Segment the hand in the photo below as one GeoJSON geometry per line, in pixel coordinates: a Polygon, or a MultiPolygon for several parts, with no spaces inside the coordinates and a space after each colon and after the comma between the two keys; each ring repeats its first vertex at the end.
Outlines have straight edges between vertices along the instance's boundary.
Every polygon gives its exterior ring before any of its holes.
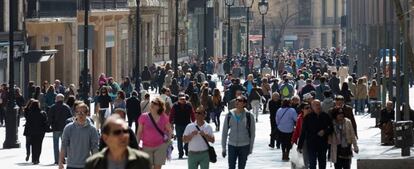
{"type": "Polygon", "coordinates": [[[223,151],[222,153],[222,157],[225,158],[226,156],[226,151],[223,151]]]}
{"type": "Polygon", "coordinates": [[[298,148],[297,147],[297,152],[301,153],[302,155],[303,151],[303,150],[298,148]]]}
{"type": "Polygon", "coordinates": [[[318,133],[318,134],[320,137],[324,136],[325,132],[324,134],[324,130],[320,130],[318,133]]]}
{"type": "Polygon", "coordinates": [[[191,133],[192,137],[193,137],[198,134],[198,133],[197,129],[196,131],[194,131],[191,133]]]}
{"type": "Polygon", "coordinates": [[[357,147],[353,147],[355,148],[353,149],[356,154],[360,153],[359,152],[359,148],[356,146],[357,147]]]}

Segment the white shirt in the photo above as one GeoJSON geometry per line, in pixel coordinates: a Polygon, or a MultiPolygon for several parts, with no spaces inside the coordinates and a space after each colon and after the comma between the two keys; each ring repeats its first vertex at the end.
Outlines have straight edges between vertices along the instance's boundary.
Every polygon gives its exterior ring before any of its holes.
{"type": "MultiPolygon", "coordinates": [[[[191,151],[206,151],[208,150],[208,146],[207,145],[200,134],[197,134],[192,138],[188,144],[188,150],[191,151]]],[[[200,130],[209,135],[210,136],[214,136],[213,133],[212,127],[207,123],[205,122],[203,126],[199,126],[200,130]]],[[[186,136],[190,135],[193,131],[198,131],[196,127],[196,122],[195,122],[187,125],[185,129],[184,134],[186,136]]]]}

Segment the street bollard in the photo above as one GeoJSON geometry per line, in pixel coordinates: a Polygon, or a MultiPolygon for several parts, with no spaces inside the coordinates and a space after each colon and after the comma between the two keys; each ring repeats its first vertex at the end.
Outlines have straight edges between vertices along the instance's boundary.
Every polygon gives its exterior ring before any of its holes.
{"type": "Polygon", "coordinates": [[[401,155],[404,156],[410,156],[410,148],[413,144],[413,122],[411,121],[399,121],[394,124],[394,134],[395,146],[399,148],[402,148],[401,155]]]}

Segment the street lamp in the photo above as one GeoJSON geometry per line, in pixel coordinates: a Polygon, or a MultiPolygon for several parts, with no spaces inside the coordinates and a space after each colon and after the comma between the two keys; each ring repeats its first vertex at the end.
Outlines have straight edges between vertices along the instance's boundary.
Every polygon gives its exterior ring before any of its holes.
{"type": "Polygon", "coordinates": [[[225,4],[228,8],[228,22],[227,39],[227,56],[228,58],[232,57],[232,43],[231,26],[231,14],[230,16],[231,10],[231,6],[235,5],[234,4],[234,0],[225,0],[225,4]]]}
{"type": "Polygon", "coordinates": [[[89,0],[84,0],[84,41],[83,58],[84,62],[83,63],[83,69],[81,72],[81,77],[83,78],[79,79],[82,81],[82,93],[81,97],[84,101],[84,102],[88,104],[89,103],[88,98],[89,94],[88,75],[88,44],[89,38],[88,31],[89,21],[88,23],[89,13],[89,0]]]}
{"type": "Polygon", "coordinates": [[[178,39],[179,19],[178,14],[179,16],[179,11],[178,13],[179,7],[179,0],[176,0],[175,9],[176,7],[175,16],[175,40],[174,49],[175,55],[172,61],[175,76],[178,76],[178,39]]]}
{"type": "Polygon", "coordinates": [[[246,62],[244,63],[245,65],[245,70],[246,68],[249,75],[249,70],[248,70],[249,68],[247,62],[248,64],[249,56],[249,47],[250,43],[249,38],[249,31],[250,9],[252,6],[254,2],[254,0],[243,0],[244,3],[244,7],[245,5],[247,11],[246,14],[246,45],[246,62]]]}
{"type": "Polygon", "coordinates": [[[204,6],[204,32],[203,39],[204,37],[203,41],[204,45],[203,56],[203,60],[205,71],[207,71],[207,61],[208,57],[207,54],[208,56],[207,49],[207,19],[208,15],[207,14],[208,10],[208,6],[209,0],[203,0],[205,1],[204,6]]]}
{"type": "Polygon", "coordinates": [[[140,92],[140,27],[141,23],[140,10],[140,0],[136,0],[136,66],[135,71],[136,69],[135,82],[135,89],[139,94],[140,92]]]}
{"type": "Polygon", "coordinates": [[[8,94],[8,100],[6,116],[6,135],[5,140],[3,144],[3,148],[7,149],[8,148],[20,148],[20,143],[17,136],[18,132],[17,126],[18,114],[18,107],[15,102],[14,78],[14,33],[15,23],[17,16],[14,16],[14,9],[18,9],[13,6],[18,4],[13,2],[15,1],[9,1],[9,61],[9,86],[7,94],[8,94]]]}
{"type": "Polygon", "coordinates": [[[267,14],[269,5],[268,4],[267,0],[261,0],[263,1],[259,2],[258,6],[259,10],[259,12],[262,16],[262,58],[264,58],[265,57],[264,52],[264,46],[265,30],[265,21],[264,16],[267,14]]]}

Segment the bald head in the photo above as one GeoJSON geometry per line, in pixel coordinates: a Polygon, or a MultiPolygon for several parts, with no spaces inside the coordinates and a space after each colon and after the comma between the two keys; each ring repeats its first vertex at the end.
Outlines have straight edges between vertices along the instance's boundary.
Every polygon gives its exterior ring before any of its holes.
{"type": "Polygon", "coordinates": [[[315,113],[319,114],[321,111],[321,104],[320,100],[316,99],[312,101],[311,104],[312,109],[315,113]]]}

